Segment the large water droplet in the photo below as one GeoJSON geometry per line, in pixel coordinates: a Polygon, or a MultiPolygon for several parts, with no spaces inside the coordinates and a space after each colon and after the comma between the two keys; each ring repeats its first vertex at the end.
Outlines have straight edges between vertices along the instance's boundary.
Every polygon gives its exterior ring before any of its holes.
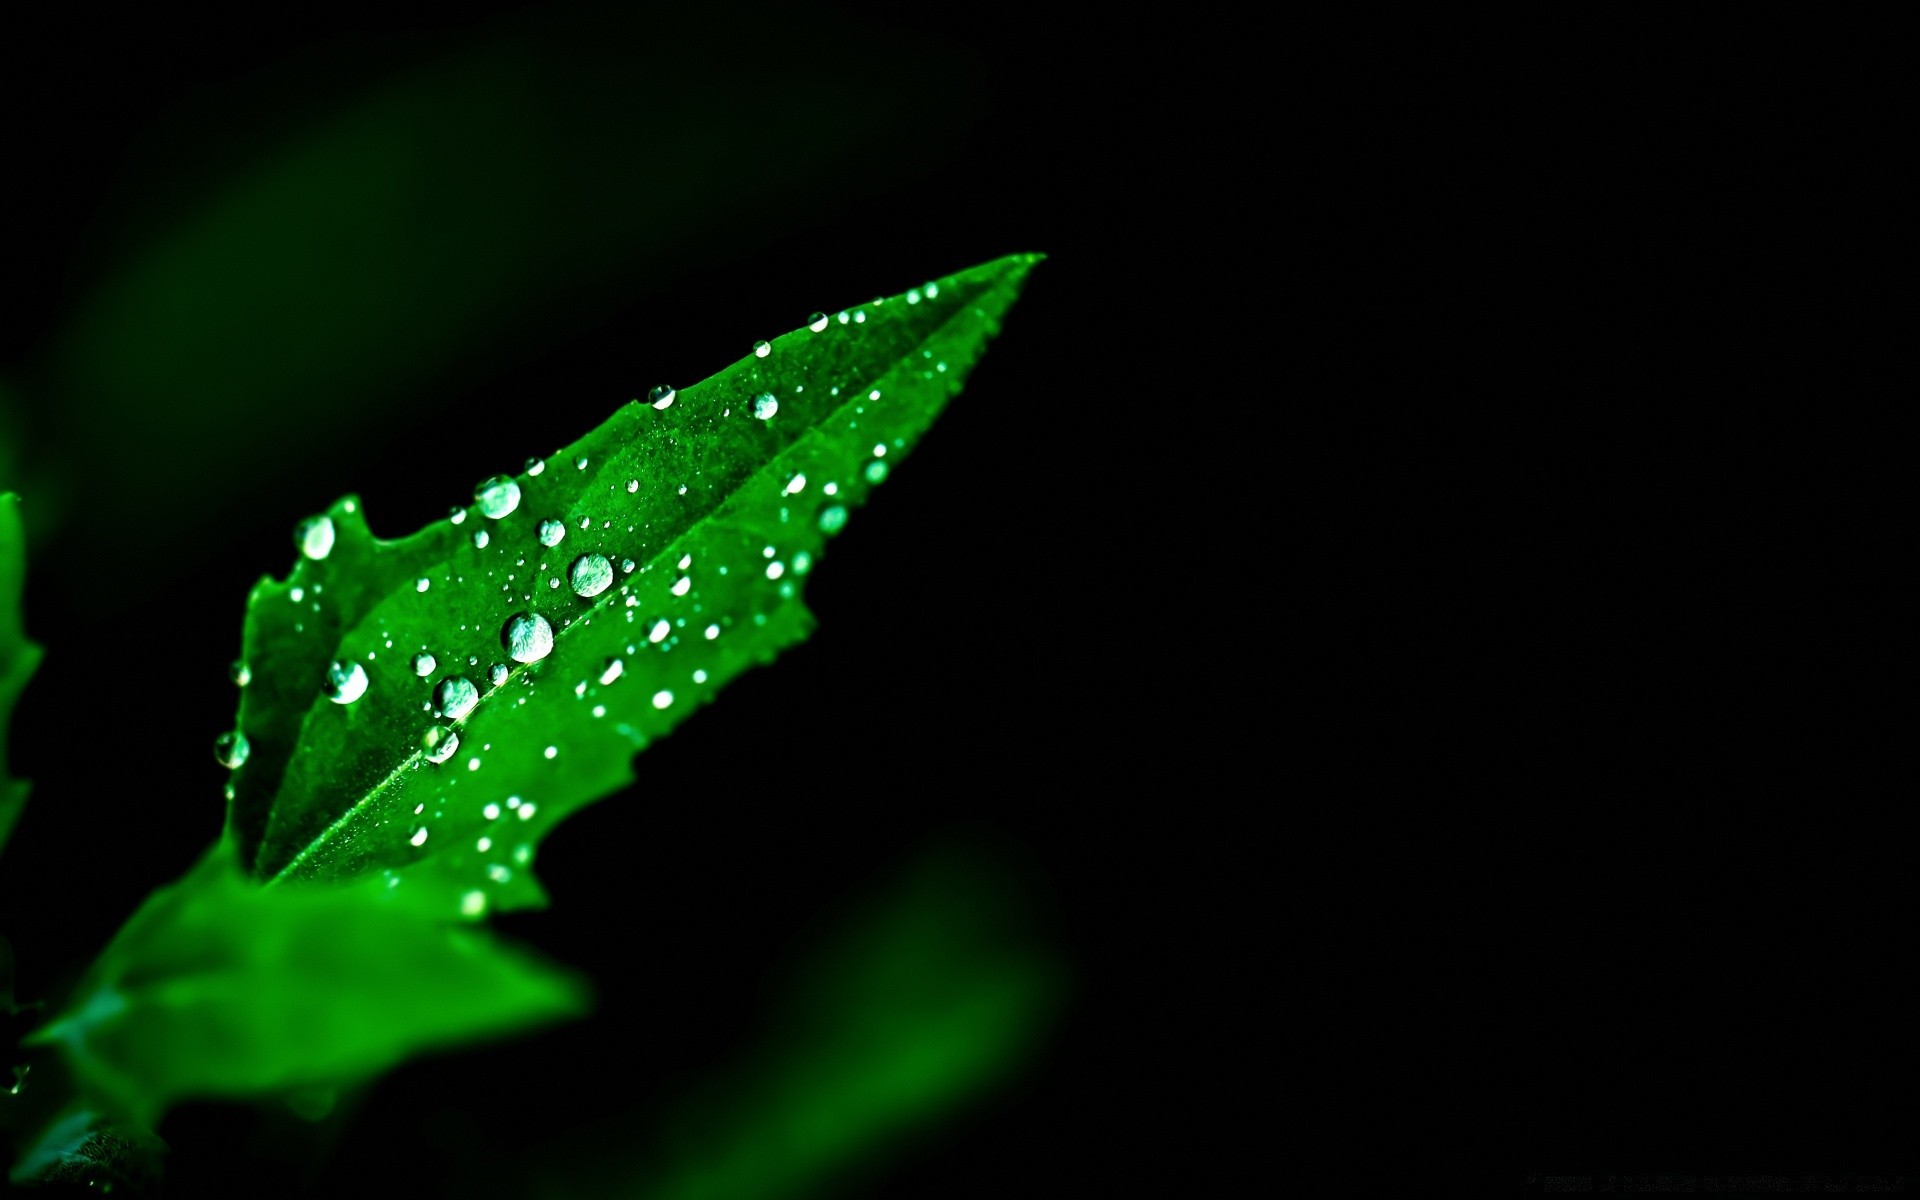
{"type": "Polygon", "coordinates": [[[368,686],[368,678],[362,666],[356,662],[344,662],[336,660],[328,666],[324,683],[325,694],[335,703],[344,705],[352,703],[364,695],[368,686]]]}
{"type": "Polygon", "coordinates": [[[763,340],[759,340],[753,343],[753,352],[756,357],[760,358],[764,358],[769,355],[771,348],[770,344],[763,340]]]}
{"type": "Polygon", "coordinates": [[[816,333],[826,330],[830,319],[824,313],[815,312],[809,316],[807,328],[816,333]]]}
{"type": "Polygon", "coordinates": [[[777,399],[770,393],[762,393],[753,400],[753,414],[757,419],[766,420],[770,419],[777,413],[779,405],[777,399]]]}
{"type": "Polygon", "coordinates": [[[671,406],[675,401],[677,394],[674,388],[666,385],[660,385],[649,390],[648,401],[655,409],[663,410],[671,406]]]}
{"type": "Polygon", "coordinates": [[[428,729],[423,736],[422,743],[423,751],[429,760],[436,763],[444,762],[458,750],[459,738],[457,731],[450,728],[435,726],[428,729]]]}
{"type": "Polygon", "coordinates": [[[455,676],[443,680],[437,687],[434,694],[434,703],[446,718],[457,721],[465,717],[477,705],[479,698],[478,690],[471,681],[463,677],[455,676]]]}
{"type": "Polygon", "coordinates": [[[424,678],[431,675],[437,667],[437,659],[432,653],[423,651],[413,656],[411,664],[417,676],[424,678]]]}
{"type": "Polygon", "coordinates": [[[600,594],[613,582],[614,572],[611,564],[606,557],[597,553],[591,553],[575,559],[569,569],[569,581],[573,591],[579,596],[590,597],[600,594]]]}
{"type": "Polygon", "coordinates": [[[296,526],[294,534],[296,545],[304,556],[312,560],[321,560],[327,557],[335,543],[335,527],[329,516],[322,515],[303,520],[296,526]]]}
{"type": "Polygon", "coordinates": [[[512,513],[520,503],[521,493],[518,483],[509,476],[500,475],[491,477],[476,486],[474,496],[477,505],[485,516],[492,519],[500,519],[512,513]]]}
{"type": "Polygon", "coordinates": [[[510,657],[519,662],[530,663],[546,657],[553,649],[553,631],[546,619],[538,614],[520,613],[511,618],[503,628],[502,639],[510,657]]]}
{"type": "Polygon", "coordinates": [[[230,769],[238,769],[247,759],[250,752],[250,744],[242,732],[236,730],[221,734],[216,740],[214,746],[215,757],[222,765],[230,769]]]}
{"type": "Polygon", "coordinates": [[[538,527],[538,538],[542,544],[550,547],[558,544],[565,537],[565,525],[557,519],[550,518],[541,521],[538,527]]]}
{"type": "Polygon", "coordinates": [[[844,527],[848,518],[848,510],[842,505],[832,505],[821,511],[818,523],[821,530],[829,534],[838,532],[844,527]]]}

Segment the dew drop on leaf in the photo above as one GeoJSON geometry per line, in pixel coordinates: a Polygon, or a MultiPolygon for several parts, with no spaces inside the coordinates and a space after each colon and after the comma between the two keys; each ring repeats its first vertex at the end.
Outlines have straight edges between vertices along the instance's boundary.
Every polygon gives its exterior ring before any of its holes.
{"type": "Polygon", "coordinates": [[[483,529],[477,529],[472,535],[472,539],[473,545],[477,548],[483,549],[490,543],[490,536],[487,530],[483,529]]]}
{"type": "Polygon", "coordinates": [[[429,590],[431,583],[430,578],[422,577],[416,581],[416,591],[422,593],[429,590]]]}
{"type": "Polygon", "coordinates": [[[807,480],[804,473],[796,473],[784,488],[784,494],[791,495],[796,495],[805,488],[807,480]]]}
{"type": "Polygon", "coordinates": [[[569,581],[572,589],[578,596],[589,597],[598,595],[611,585],[614,575],[611,564],[603,555],[592,553],[576,558],[569,568],[569,581]]]}
{"type": "Polygon", "coordinates": [[[762,393],[753,400],[753,415],[759,420],[769,420],[778,412],[778,400],[770,393],[762,393]]]}
{"type": "Polygon", "coordinates": [[[495,664],[490,668],[489,677],[493,687],[498,687],[504,684],[509,676],[509,668],[504,664],[495,664]]]}
{"type": "Polygon", "coordinates": [[[878,484],[884,481],[887,477],[889,469],[887,464],[883,461],[873,461],[865,468],[865,477],[870,483],[878,484]]]}
{"type": "Polygon", "coordinates": [[[630,558],[624,558],[621,563],[621,569],[622,573],[630,574],[635,569],[636,563],[630,558]]]}
{"type": "Polygon", "coordinates": [[[770,344],[762,339],[753,343],[753,352],[756,357],[760,358],[764,358],[769,355],[771,348],[770,344]]]}
{"type": "Polygon", "coordinates": [[[574,464],[577,470],[585,470],[588,465],[589,460],[587,456],[580,456],[575,459],[574,464]]]}
{"type": "Polygon", "coordinates": [[[295,528],[295,542],[301,553],[310,560],[321,560],[327,557],[335,543],[335,528],[329,516],[321,515],[301,521],[295,528]]]}
{"type": "Polygon", "coordinates": [[[671,587],[672,594],[676,596],[685,596],[690,589],[691,585],[690,577],[686,576],[681,576],[671,587]]]}
{"type": "Polygon", "coordinates": [[[460,903],[460,911],[463,916],[470,918],[478,918],[484,914],[487,906],[486,894],[481,890],[475,889],[467,892],[462,896],[460,903]]]}
{"type": "Polygon", "coordinates": [[[826,508],[821,512],[818,523],[821,530],[829,534],[836,533],[845,526],[848,516],[848,510],[842,505],[833,505],[826,508]]]}
{"type": "Polygon", "coordinates": [[[458,525],[463,524],[467,515],[466,509],[456,506],[449,509],[449,520],[451,524],[458,525]]]}
{"type": "Polygon", "coordinates": [[[417,846],[423,846],[428,838],[428,830],[424,825],[416,831],[410,839],[412,845],[417,846]]]}
{"type": "Polygon", "coordinates": [[[251,672],[249,666],[242,660],[236,660],[230,665],[229,677],[236,686],[245,688],[251,681],[251,672]]]}
{"type": "Polygon", "coordinates": [[[635,494],[639,489],[640,484],[638,479],[631,479],[627,482],[626,489],[629,494],[635,494]]]}
{"type": "Polygon", "coordinates": [[[422,747],[427,758],[434,763],[442,763],[452,756],[458,749],[459,741],[458,732],[450,728],[435,726],[429,728],[422,737],[422,747]]]}
{"type": "Polygon", "coordinates": [[[521,496],[520,488],[516,481],[507,476],[493,476],[476,486],[474,497],[477,505],[485,516],[491,519],[500,519],[512,513],[518,506],[521,496]]]}
{"type": "Polygon", "coordinates": [[[664,618],[656,621],[650,629],[648,637],[650,642],[657,644],[663,641],[671,634],[671,624],[664,618]]]}
{"type": "Polygon", "coordinates": [[[652,697],[653,706],[657,709],[663,710],[671,705],[674,698],[671,691],[662,689],[652,697]]]}
{"type": "Polygon", "coordinates": [[[530,458],[525,461],[525,472],[531,477],[540,475],[544,470],[545,465],[543,460],[539,458],[530,458]]]}
{"type": "Polygon", "coordinates": [[[412,656],[411,665],[417,676],[424,678],[431,675],[437,667],[437,660],[433,654],[424,651],[412,656]]]}
{"type": "Polygon", "coordinates": [[[675,401],[677,394],[674,388],[664,385],[659,385],[650,390],[648,396],[648,403],[656,409],[663,410],[671,406],[675,401]]]}
{"type": "Polygon", "coordinates": [[[215,757],[222,765],[230,769],[237,769],[246,761],[250,752],[250,744],[243,733],[237,730],[221,734],[216,740],[214,746],[215,757]]]}
{"type": "Polygon", "coordinates": [[[808,319],[808,328],[813,332],[821,332],[827,328],[829,320],[825,313],[815,312],[808,319]]]}
{"type": "Polygon", "coordinates": [[[368,686],[368,678],[362,666],[356,662],[344,662],[336,660],[327,668],[324,690],[329,699],[338,704],[344,705],[352,703],[364,695],[368,686]]]}
{"type": "Polygon", "coordinates": [[[553,649],[553,631],[546,619],[536,613],[521,613],[512,617],[503,628],[502,639],[509,656],[518,662],[529,663],[545,658],[553,649]]]}
{"type": "Polygon", "coordinates": [[[461,720],[478,704],[479,694],[475,685],[465,677],[456,676],[441,680],[434,693],[434,704],[449,720],[461,720]]]}
{"type": "Polygon", "coordinates": [[[603,685],[610,685],[622,676],[624,668],[623,661],[617,657],[611,657],[607,659],[598,681],[603,685]]]}
{"type": "Polygon", "coordinates": [[[538,538],[542,544],[550,547],[558,544],[565,537],[565,525],[557,519],[550,518],[541,521],[538,527],[538,538]]]}

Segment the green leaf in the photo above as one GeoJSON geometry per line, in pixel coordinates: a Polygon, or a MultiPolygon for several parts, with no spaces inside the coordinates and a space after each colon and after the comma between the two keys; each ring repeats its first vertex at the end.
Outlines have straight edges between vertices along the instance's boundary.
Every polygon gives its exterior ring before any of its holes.
{"type": "Polygon", "coordinates": [[[12,1183],[98,1189],[103,1195],[118,1191],[139,1196],[158,1191],[165,1145],[147,1129],[108,1118],[84,1107],[74,1107],[48,1123],[8,1173],[12,1183]]]}
{"type": "MultiPolygon", "coordinates": [[[[243,652],[251,674],[238,719],[251,751],[235,778],[228,824],[251,874],[263,880],[345,879],[389,871],[468,913],[538,904],[543,897],[527,869],[537,842],[559,819],[631,780],[633,756],[709,700],[729,680],[805,637],[813,624],[800,590],[830,536],[913,445],[969,374],[1040,255],[1006,257],[901,295],[821,318],[657,406],[641,399],[513,481],[519,503],[496,520],[476,505],[399,542],[374,540],[353,497],[330,509],[331,545],[319,559],[303,558],[285,582],[261,581],[249,599],[243,652]],[[504,632],[519,617],[541,619],[552,632],[552,652],[525,664],[509,656],[504,632]],[[597,554],[613,568],[612,583],[592,597],[575,594],[570,569],[597,554]],[[342,705],[324,691],[333,662],[367,683],[363,695],[342,705]],[[476,700],[461,716],[444,712],[452,679],[470,681],[476,700]],[[429,731],[456,734],[459,748],[440,762],[425,749],[429,731]],[[434,665],[418,674],[414,657],[425,653],[434,665]]],[[[528,450],[541,421],[536,401],[521,425],[503,428],[528,450]]]]}
{"type": "Polygon", "coordinates": [[[21,601],[25,571],[25,541],[17,495],[0,493],[0,851],[4,848],[28,796],[29,784],[11,779],[8,773],[6,735],[15,702],[42,657],[40,647],[26,639],[21,614],[21,601]]]}
{"type": "Polygon", "coordinates": [[[258,888],[242,876],[231,853],[217,847],[187,878],[154,893],[101,954],[64,1014],[26,1039],[28,1045],[59,1045],[94,1105],[140,1126],[152,1127],[166,1107],[183,1098],[245,1095],[341,1083],[372,1075],[423,1049],[450,1046],[580,1012],[585,993],[572,978],[427,910],[421,899],[374,880],[333,887],[258,888]]]}

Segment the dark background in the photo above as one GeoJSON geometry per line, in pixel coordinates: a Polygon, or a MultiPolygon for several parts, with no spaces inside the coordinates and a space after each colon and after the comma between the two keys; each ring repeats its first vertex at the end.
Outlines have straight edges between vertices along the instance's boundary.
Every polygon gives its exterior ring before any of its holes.
{"type": "MultiPolygon", "coordinates": [[[[1033,920],[1073,980],[1067,1010],[1016,1085],[905,1142],[836,1195],[1083,1195],[1166,1160],[1163,1106],[1136,1081],[1191,1071],[1185,1028],[1162,1015],[1185,970],[1173,908],[1207,891],[1167,806],[1212,785],[1206,744],[1171,733],[1196,698],[1180,662],[1188,635],[1159,613],[1205,579],[1169,551],[1177,507],[1215,487],[1219,454],[1180,405],[1178,358],[1162,348],[1202,320],[1174,284],[1180,266],[1233,241],[1177,127],[1203,93],[1163,73],[1182,51],[1141,28],[1104,40],[1041,29],[1017,9],[918,12],[862,4],[673,16],[497,5],[407,13],[351,5],[247,16],[11,14],[1,43],[7,165],[0,366],[18,432],[14,479],[35,511],[27,622],[49,654],[17,711],[15,771],[36,786],[0,877],[0,906],[24,997],[56,997],[146,892],[178,874],[219,831],[222,775],[208,749],[235,705],[227,673],[251,582],[288,569],[293,521],[357,490],[377,535],[399,536],[464,500],[474,479],[573,438],[655,381],[700,379],[769,330],[1007,252],[1050,254],[963,397],[822,563],[808,590],[820,632],[645,756],[638,784],[572,820],[541,849],[552,909],[498,924],[597,981],[599,1015],[574,1027],[398,1069],[316,1136],[240,1106],[188,1105],[167,1119],[169,1189],[278,1191],[288,1166],[324,1194],[378,1185],[415,1194],[518,1194],[534,1150],[599,1121],[617,1144],[737,1052],[805,940],[921,850],[961,833],[994,846],[1030,894],[1033,920]],[[537,45],[566,96],[518,146],[536,148],[482,196],[443,187],[372,234],[400,268],[363,291],[308,295],[325,263],[257,261],[258,242],[219,268],[251,290],[244,306],[200,298],[230,337],[172,312],[175,344],[131,348],[165,367],[119,388],[69,364],[113,359],[113,332],[64,352],[94,295],[169,231],[224,203],[231,187],[352,103],[488,40],[537,45]],[[420,329],[420,345],[378,345],[342,309],[420,329]],[[534,249],[495,276],[482,269],[502,229],[534,249]],[[471,288],[492,306],[444,336],[436,323],[471,288]]],[[[322,223],[287,226],[287,243],[336,236],[322,223]]],[[[446,169],[486,161],[486,129],[446,169]]]]}

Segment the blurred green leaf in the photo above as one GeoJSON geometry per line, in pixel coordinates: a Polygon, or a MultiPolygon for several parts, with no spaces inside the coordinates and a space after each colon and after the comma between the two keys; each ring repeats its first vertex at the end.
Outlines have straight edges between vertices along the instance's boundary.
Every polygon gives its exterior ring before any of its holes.
{"type": "Polygon", "coordinates": [[[25,538],[19,511],[19,498],[11,493],[0,493],[0,851],[3,851],[28,795],[29,784],[9,778],[7,763],[7,733],[15,703],[36,668],[42,654],[40,647],[26,639],[21,611],[25,571],[25,538]]]}
{"type": "Polygon", "coordinates": [[[553,968],[449,922],[413,898],[376,880],[345,886],[260,889],[235,870],[230,850],[217,848],[187,877],[154,893],[101,954],[64,1013],[28,1038],[27,1045],[58,1045],[94,1107],[149,1128],[172,1103],[192,1097],[241,1096],[350,1081],[377,1073],[414,1053],[505,1033],[583,1011],[582,986],[553,968]]]}
{"type": "MultiPolygon", "coordinates": [[[[711,698],[730,679],[804,637],[813,624],[799,594],[827,539],[910,448],[965,380],[1039,256],[1021,254],[815,322],[674,396],[666,407],[638,400],[528,473],[503,481],[518,503],[494,520],[478,504],[399,542],[374,541],[355,498],[336,503],[286,582],[261,581],[248,602],[244,656],[251,673],[238,718],[251,753],[237,771],[228,823],[254,876],[264,879],[347,879],[385,870],[471,915],[541,902],[527,867],[539,839],[562,817],[630,781],[632,756],[711,698]],[[551,653],[510,655],[513,629],[542,628],[551,653]],[[593,595],[574,584],[599,568],[593,595]]],[[[502,432],[529,450],[544,431],[537,407],[502,432]]]]}
{"type": "Polygon", "coordinates": [[[158,1189],[165,1146],[151,1131],[103,1115],[78,1105],[49,1122],[8,1173],[12,1183],[94,1189],[103,1194],[147,1195],[158,1189]]]}

